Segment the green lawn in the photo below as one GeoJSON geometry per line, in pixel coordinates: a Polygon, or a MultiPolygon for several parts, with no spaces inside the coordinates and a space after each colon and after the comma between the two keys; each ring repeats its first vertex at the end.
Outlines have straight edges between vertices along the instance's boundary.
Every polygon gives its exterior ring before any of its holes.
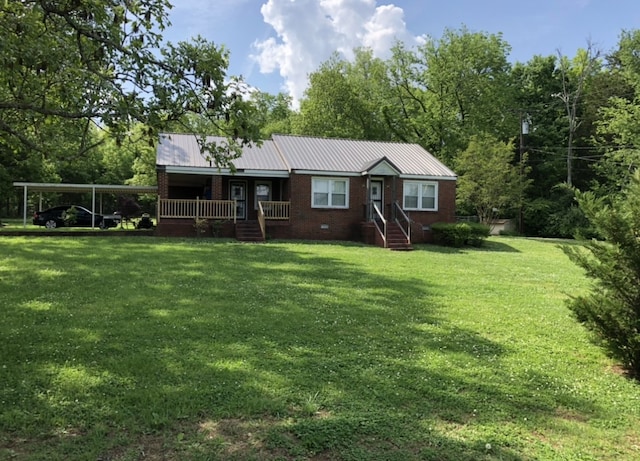
{"type": "Polygon", "coordinates": [[[198,239],[54,237],[34,236],[0,236],[0,459],[23,460],[507,460],[631,460],[640,458],[640,385],[626,378],[574,321],[564,303],[568,295],[588,290],[589,282],[553,242],[519,238],[491,238],[485,248],[457,250],[422,245],[412,252],[396,252],[354,244],[322,244],[279,242],[256,245],[198,239]]]}

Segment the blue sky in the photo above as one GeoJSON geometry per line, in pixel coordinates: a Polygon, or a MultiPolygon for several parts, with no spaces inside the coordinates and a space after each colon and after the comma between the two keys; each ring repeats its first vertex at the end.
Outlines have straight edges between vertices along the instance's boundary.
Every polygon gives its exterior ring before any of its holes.
{"type": "Polygon", "coordinates": [[[585,48],[588,40],[605,52],[615,48],[621,31],[640,28],[640,0],[538,0],[525,2],[521,0],[172,0],[174,6],[169,15],[172,25],[165,33],[165,39],[175,42],[199,35],[231,51],[230,75],[242,75],[249,84],[269,93],[286,92],[298,100],[303,94],[309,73],[313,71],[335,51],[341,52],[347,59],[353,48],[365,46],[372,48],[377,56],[386,58],[391,46],[398,38],[410,46],[420,43],[427,36],[438,39],[445,28],[460,29],[463,25],[473,32],[501,33],[512,48],[510,60],[525,62],[535,55],[556,55],[558,50],[564,55],[573,56],[578,48],[585,48]]]}

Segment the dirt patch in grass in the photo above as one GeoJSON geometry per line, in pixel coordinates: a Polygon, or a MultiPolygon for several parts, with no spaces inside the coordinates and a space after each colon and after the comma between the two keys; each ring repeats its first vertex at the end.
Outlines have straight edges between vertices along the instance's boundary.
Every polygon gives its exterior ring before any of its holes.
{"type": "Polygon", "coordinates": [[[584,423],[588,422],[589,418],[585,415],[573,409],[560,406],[555,411],[555,415],[560,418],[565,420],[579,422],[584,423]]]}

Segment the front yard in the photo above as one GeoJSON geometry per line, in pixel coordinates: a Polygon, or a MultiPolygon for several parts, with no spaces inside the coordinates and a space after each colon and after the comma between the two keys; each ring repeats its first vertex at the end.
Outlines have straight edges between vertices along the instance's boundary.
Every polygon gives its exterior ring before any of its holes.
{"type": "Polygon", "coordinates": [[[414,252],[394,252],[358,244],[277,242],[257,245],[201,239],[55,237],[33,236],[0,236],[0,358],[0,459],[31,460],[206,460],[630,460],[640,458],[640,386],[624,377],[573,319],[563,303],[567,295],[588,289],[588,281],[553,242],[503,237],[489,239],[486,248],[457,250],[419,245],[414,252]]]}

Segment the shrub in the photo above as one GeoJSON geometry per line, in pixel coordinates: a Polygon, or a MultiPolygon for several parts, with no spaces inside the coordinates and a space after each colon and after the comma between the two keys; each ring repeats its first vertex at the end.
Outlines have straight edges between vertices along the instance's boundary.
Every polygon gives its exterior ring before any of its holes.
{"type": "Polygon", "coordinates": [[[77,209],[73,206],[72,206],[63,213],[63,219],[65,223],[65,225],[70,226],[75,225],[77,221],[77,213],[78,215],[77,209]]]}
{"type": "Polygon", "coordinates": [[[204,234],[209,230],[209,222],[207,219],[201,218],[195,218],[194,221],[194,228],[196,232],[196,236],[199,237],[204,234]]]}
{"type": "Polygon", "coordinates": [[[577,319],[597,334],[599,338],[607,347],[611,355],[618,360],[636,377],[640,378],[640,237],[640,172],[637,172],[623,197],[607,204],[603,198],[596,198],[593,193],[578,194],[578,201],[585,214],[605,241],[592,240],[583,247],[567,246],[563,248],[573,262],[585,269],[587,276],[595,280],[595,285],[591,292],[586,295],[574,297],[569,302],[569,306],[577,319]]]}
{"type": "Polygon", "coordinates": [[[467,245],[479,247],[490,234],[490,228],[484,224],[464,222],[466,223],[437,223],[432,225],[433,237],[436,244],[447,246],[460,247],[467,245]]]}

